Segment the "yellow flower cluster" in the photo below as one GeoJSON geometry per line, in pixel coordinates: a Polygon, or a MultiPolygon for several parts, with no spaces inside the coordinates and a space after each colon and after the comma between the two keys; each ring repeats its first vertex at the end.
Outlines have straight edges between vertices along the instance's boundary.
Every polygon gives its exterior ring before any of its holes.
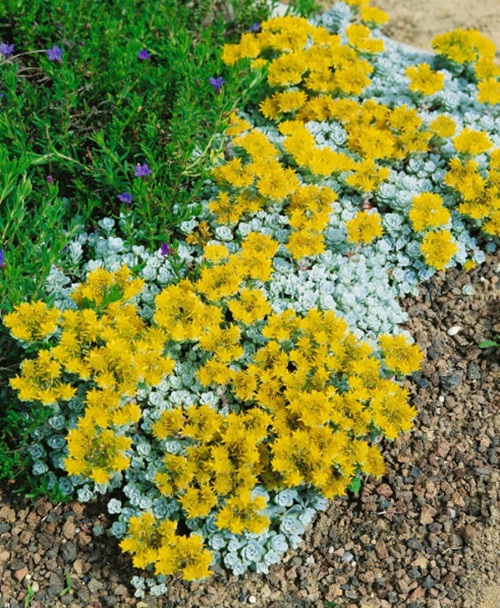
{"type": "MultiPolygon", "coordinates": [[[[367,344],[359,341],[347,329],[347,324],[331,311],[323,312],[314,309],[300,317],[291,308],[281,313],[271,313],[262,293],[252,294],[252,289],[243,289],[235,298],[257,297],[261,311],[255,318],[263,319],[262,336],[268,341],[242,363],[242,337],[237,325],[220,318],[211,324],[206,322],[184,339],[195,341],[209,357],[198,371],[198,378],[205,387],[224,392],[230,390],[243,407],[240,413],[232,412],[224,416],[205,404],[163,411],[153,428],[153,434],[160,441],[174,438],[188,443],[182,453],[164,456],[164,470],[158,471],[154,481],[162,494],[178,497],[188,518],[203,517],[216,510],[216,525],[235,533],[250,532],[259,533],[267,528],[269,522],[262,510],[267,506],[263,498],[252,496],[252,490],[260,481],[270,488],[280,489],[305,483],[315,486],[328,498],[343,493],[358,470],[380,476],[384,470],[382,458],[377,448],[369,444],[367,436],[373,425],[392,440],[401,430],[409,428],[416,411],[408,405],[406,392],[394,381],[382,379],[380,362],[367,344]],[[343,389],[337,384],[340,378],[344,379],[343,389]]],[[[388,369],[404,375],[419,368],[421,357],[417,348],[399,340],[392,343],[388,336],[382,350],[388,369]]],[[[169,306],[175,307],[171,297],[162,297],[169,288],[157,297],[159,319],[169,306]]],[[[207,306],[203,294],[193,293],[200,305],[207,306]]],[[[227,306],[231,310],[234,299],[230,299],[227,306]]]]}
{"type": "Polygon", "coordinates": [[[458,248],[450,232],[446,230],[439,230],[439,231],[427,233],[424,237],[421,247],[426,263],[439,270],[444,270],[452,258],[457,253],[458,248]]]}
{"type": "MultiPolygon", "coordinates": [[[[370,82],[368,76],[374,68],[360,55],[364,53],[370,54],[382,51],[384,47],[383,40],[371,37],[371,30],[364,24],[352,24],[347,30],[348,44],[343,44],[339,36],[330,34],[325,28],[315,26],[302,18],[286,16],[269,19],[261,24],[261,32],[254,34],[244,34],[238,44],[229,44],[224,47],[222,57],[226,65],[232,65],[244,58],[254,59],[252,66],[255,70],[267,66],[267,79],[270,86],[277,88],[300,86],[311,95],[330,92],[349,94],[360,94],[370,82]]],[[[273,106],[277,112],[286,112],[291,107],[296,109],[305,98],[299,94],[289,99],[274,98],[268,105],[273,106]]],[[[384,13],[375,9],[365,10],[364,21],[376,23],[384,19],[384,13]]]]}
{"type": "Polygon", "coordinates": [[[495,55],[496,51],[494,43],[476,30],[457,29],[452,32],[440,34],[433,39],[432,45],[436,53],[457,64],[465,64],[473,66],[478,83],[478,101],[482,103],[495,104],[500,103],[500,67],[495,62],[495,55]]]}
{"type": "Polygon", "coordinates": [[[378,213],[369,213],[365,211],[359,211],[355,217],[346,223],[347,234],[349,242],[357,244],[360,243],[367,244],[377,237],[381,236],[383,232],[382,224],[380,216],[378,213]]]}
{"type": "Polygon", "coordinates": [[[416,345],[410,344],[403,335],[392,336],[385,334],[379,336],[378,342],[382,350],[385,363],[390,370],[395,373],[406,375],[411,373],[419,368],[423,358],[423,354],[420,348],[416,345]]]}
{"type": "Polygon", "coordinates": [[[69,456],[65,462],[66,471],[70,474],[83,475],[91,479],[97,484],[106,484],[110,479],[115,471],[121,471],[129,466],[130,458],[125,455],[125,451],[131,447],[132,443],[131,439],[122,435],[118,435],[110,428],[104,428],[96,425],[89,417],[85,416],[79,420],[78,427],[69,431],[67,439],[69,452],[69,456]]]}
{"type": "Polygon", "coordinates": [[[475,220],[480,220],[484,231],[494,236],[500,236],[500,148],[495,148],[489,155],[489,166],[486,171],[480,169],[477,161],[469,155],[482,153],[491,148],[491,142],[484,133],[468,129],[464,129],[460,135],[453,139],[455,146],[462,156],[452,158],[449,162],[449,169],[444,178],[444,183],[460,194],[460,201],[457,208],[460,213],[475,220]]]}
{"type": "MultiPolygon", "coordinates": [[[[77,287],[71,296],[79,308],[51,315],[43,310],[38,321],[41,327],[46,327],[48,318],[57,320],[56,327],[59,331],[56,343],[38,352],[36,358],[23,361],[20,375],[11,380],[11,386],[18,391],[20,399],[39,401],[47,405],[76,396],[76,384],[80,381],[90,381],[94,385],[87,390],[85,398],[86,409],[76,428],[70,431],[68,438],[69,456],[65,463],[68,473],[86,475],[98,483],[106,483],[114,472],[128,467],[128,459],[123,453],[130,445],[130,440],[122,435],[121,427],[137,423],[140,417],[140,409],[131,399],[142,384],[155,385],[174,369],[174,361],[163,355],[167,335],[161,329],[147,326],[139,316],[136,306],[128,301],[142,289],[143,280],[132,278],[129,268],[124,266],[115,273],[100,269],[91,272],[86,281],[77,287]]],[[[36,340],[44,331],[34,326],[33,317],[40,309],[40,303],[23,304],[22,310],[11,314],[9,321],[19,336],[31,335],[36,340]]]]}
{"type": "Polygon", "coordinates": [[[447,208],[444,207],[442,197],[437,194],[426,192],[418,195],[414,197],[409,214],[409,218],[415,231],[422,231],[431,228],[442,226],[449,222],[451,215],[447,208]]]}
{"type": "Polygon", "coordinates": [[[442,89],[444,85],[444,74],[434,71],[428,63],[423,63],[416,66],[411,66],[406,69],[406,74],[410,80],[409,90],[426,95],[432,95],[442,89]]]}
{"type": "Polygon", "coordinates": [[[170,520],[157,521],[151,512],[147,512],[138,517],[131,517],[129,522],[128,535],[120,543],[121,550],[133,554],[133,567],[144,568],[149,564],[154,564],[156,574],[167,575],[180,574],[184,581],[192,581],[208,577],[211,573],[209,569],[212,559],[212,554],[207,550],[203,548],[203,540],[201,536],[194,534],[187,536],[176,535],[177,523],[170,520]]]}
{"type": "Polygon", "coordinates": [[[14,338],[27,342],[36,342],[44,339],[52,334],[57,330],[61,312],[57,309],[51,309],[42,300],[30,303],[24,302],[15,307],[15,311],[5,316],[3,320],[5,325],[10,331],[14,338]]]}

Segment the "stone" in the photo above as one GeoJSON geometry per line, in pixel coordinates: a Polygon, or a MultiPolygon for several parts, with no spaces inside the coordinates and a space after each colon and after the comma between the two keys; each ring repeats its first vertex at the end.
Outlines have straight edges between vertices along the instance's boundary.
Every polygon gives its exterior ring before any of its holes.
{"type": "Polygon", "coordinates": [[[472,525],[468,524],[463,527],[461,531],[461,535],[463,539],[467,544],[471,544],[474,540],[476,536],[476,532],[472,525]]]}
{"type": "Polygon", "coordinates": [[[61,553],[63,558],[66,563],[71,563],[75,561],[77,554],[77,549],[76,545],[72,542],[68,540],[62,547],[61,553]]]}
{"type": "Polygon", "coordinates": [[[20,582],[22,582],[25,578],[28,575],[29,571],[27,567],[22,567],[24,568],[17,569],[14,574],[14,577],[20,582]]]}
{"type": "Polygon", "coordinates": [[[423,505],[421,511],[420,523],[424,525],[426,525],[430,524],[434,521],[434,517],[436,514],[436,509],[430,505],[423,505]]]}
{"type": "Polygon", "coordinates": [[[102,589],[104,585],[103,584],[103,583],[98,580],[94,578],[91,578],[87,586],[90,592],[94,593],[102,589]]]}
{"type": "Polygon", "coordinates": [[[12,524],[16,522],[16,514],[15,510],[10,508],[10,507],[5,506],[0,509],[0,520],[5,520],[5,522],[12,524]]]}
{"type": "Polygon", "coordinates": [[[118,596],[122,596],[126,594],[127,594],[127,587],[123,586],[125,585],[120,584],[113,590],[114,595],[118,596]]]}
{"type": "Polygon", "coordinates": [[[386,545],[384,541],[380,540],[375,544],[375,550],[379,559],[385,559],[388,557],[388,553],[386,545]]]}
{"type": "Polygon", "coordinates": [[[388,484],[384,483],[377,488],[377,493],[387,498],[388,497],[393,495],[393,490],[388,484]]]}
{"type": "Polygon", "coordinates": [[[76,527],[74,523],[71,519],[67,519],[62,528],[62,533],[65,538],[69,540],[71,540],[76,534],[76,527]]]}

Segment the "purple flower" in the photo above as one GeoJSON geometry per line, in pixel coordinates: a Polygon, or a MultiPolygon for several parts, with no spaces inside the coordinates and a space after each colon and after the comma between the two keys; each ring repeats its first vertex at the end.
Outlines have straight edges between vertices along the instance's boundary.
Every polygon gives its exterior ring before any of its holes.
{"type": "Polygon", "coordinates": [[[162,256],[165,256],[171,253],[171,249],[169,245],[165,242],[163,242],[161,246],[161,248],[160,252],[162,256]]]}
{"type": "Polygon", "coordinates": [[[5,253],[3,249],[0,249],[0,268],[5,268],[6,264],[5,263],[5,253]]]}
{"type": "Polygon", "coordinates": [[[259,32],[261,29],[260,23],[253,23],[251,27],[249,29],[250,32],[255,33],[259,32]]]}
{"type": "Polygon", "coordinates": [[[51,175],[47,175],[46,177],[46,181],[51,184],[52,182],[53,184],[53,177],[51,175]]]}
{"type": "Polygon", "coordinates": [[[0,43],[0,54],[4,55],[5,59],[7,59],[13,54],[14,48],[14,44],[9,45],[4,43],[0,43]]]}
{"type": "Polygon", "coordinates": [[[142,165],[138,163],[136,166],[134,175],[137,177],[143,177],[152,174],[152,171],[146,163],[142,165]]]}
{"type": "Polygon", "coordinates": [[[117,198],[122,202],[126,204],[131,204],[133,199],[133,196],[127,191],[126,191],[121,194],[117,195],[117,198]]]}
{"type": "Polygon", "coordinates": [[[50,61],[56,61],[61,62],[62,60],[62,56],[63,50],[58,47],[59,46],[55,46],[51,49],[48,49],[46,52],[50,61]]]}
{"type": "Polygon", "coordinates": [[[151,54],[149,53],[147,49],[143,49],[137,54],[138,59],[143,61],[151,58],[151,54]]]}
{"type": "Polygon", "coordinates": [[[216,94],[219,94],[223,85],[225,82],[222,77],[216,77],[218,78],[210,77],[209,80],[209,84],[214,87],[216,94]]]}

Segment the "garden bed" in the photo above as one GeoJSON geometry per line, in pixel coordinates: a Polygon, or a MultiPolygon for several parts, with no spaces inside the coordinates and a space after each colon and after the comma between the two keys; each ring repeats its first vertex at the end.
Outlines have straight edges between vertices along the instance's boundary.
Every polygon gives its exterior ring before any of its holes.
{"type": "MultiPolygon", "coordinates": [[[[69,22],[56,27],[71,55],[54,44],[38,68],[2,42],[5,72],[3,131],[9,139],[3,196],[7,200],[0,280],[2,306],[5,377],[0,384],[5,410],[0,471],[3,478],[0,514],[0,607],[47,605],[227,607],[236,603],[263,606],[471,608],[494,601],[498,590],[499,448],[498,375],[498,269],[500,138],[496,121],[500,89],[492,44],[476,31],[435,38],[436,57],[396,44],[379,33],[387,15],[356,0],[338,4],[315,24],[291,17],[258,23],[247,0],[218,4],[215,18],[201,1],[195,22],[179,7],[179,27],[164,44],[132,42],[120,78],[122,90],[112,110],[97,111],[98,132],[90,135],[77,108],[83,90],[75,63],[98,37],[77,48],[68,43],[69,22]],[[37,110],[27,131],[12,128],[14,113],[23,122],[17,78],[37,110]],[[54,86],[56,114],[32,92],[54,86]],[[164,93],[151,95],[144,142],[139,129],[147,90],[164,93]],[[242,43],[225,46],[221,57],[211,47],[218,41],[236,41],[243,27],[242,43]],[[240,2],[253,25],[236,20],[234,6],[240,2]],[[129,89],[125,72],[137,62],[139,76],[129,89]],[[28,241],[41,258],[42,268],[35,274],[28,241]],[[189,121],[191,143],[182,147],[182,124],[189,121]],[[39,501],[33,506],[14,496],[13,489],[39,501]],[[27,213],[33,183],[36,211],[27,213]],[[41,296],[47,303],[22,303],[41,296]]],[[[24,14],[6,35],[30,30],[24,14]]],[[[145,32],[158,32],[142,13],[135,18],[145,32]]],[[[307,17],[314,3],[301,0],[296,3],[307,17]]]]}

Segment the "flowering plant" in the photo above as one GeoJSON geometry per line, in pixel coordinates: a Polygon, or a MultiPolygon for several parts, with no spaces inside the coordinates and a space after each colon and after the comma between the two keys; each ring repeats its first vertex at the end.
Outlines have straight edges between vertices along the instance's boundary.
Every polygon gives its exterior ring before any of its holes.
{"type": "MultiPolygon", "coordinates": [[[[4,322],[29,355],[11,384],[22,399],[53,407],[54,415],[32,435],[36,442],[30,448],[36,474],[46,473],[49,465],[65,470],[81,501],[121,488],[124,500],[110,499],[108,509],[118,517],[111,528],[135,564],[158,576],[154,588],[162,594],[167,574],[194,580],[208,576],[215,565],[224,565],[239,575],[249,568],[264,573],[291,547],[296,547],[313,516],[331,498],[356,487],[362,474],[380,476],[384,471],[380,438],[393,439],[410,428],[416,412],[399,380],[418,369],[424,354],[397,325],[405,319],[396,298],[415,290],[419,281],[458,262],[468,269],[485,259],[480,244],[492,251],[499,233],[500,141],[496,87],[499,77],[488,42],[477,33],[437,37],[435,58],[410,55],[379,33],[387,15],[363,2],[347,0],[313,21],[289,16],[265,20],[221,52],[228,69],[244,61],[261,85],[254,103],[229,115],[224,154],[214,158],[213,180],[205,184],[201,201],[178,227],[182,237],[153,253],[113,235],[114,219],[100,220],[100,232],[80,235],[69,244],[67,267],[53,268],[46,285],[55,305],[42,302],[21,303],[4,322]],[[192,533],[179,535],[179,520],[192,533]],[[78,280],[70,285],[69,270],[78,280]]],[[[130,231],[133,197],[127,189],[117,197],[128,207],[120,214],[119,228],[130,231]]],[[[146,163],[136,165],[135,177],[144,178],[153,172],[146,163]]],[[[217,93],[230,76],[211,79],[217,93]]]]}

